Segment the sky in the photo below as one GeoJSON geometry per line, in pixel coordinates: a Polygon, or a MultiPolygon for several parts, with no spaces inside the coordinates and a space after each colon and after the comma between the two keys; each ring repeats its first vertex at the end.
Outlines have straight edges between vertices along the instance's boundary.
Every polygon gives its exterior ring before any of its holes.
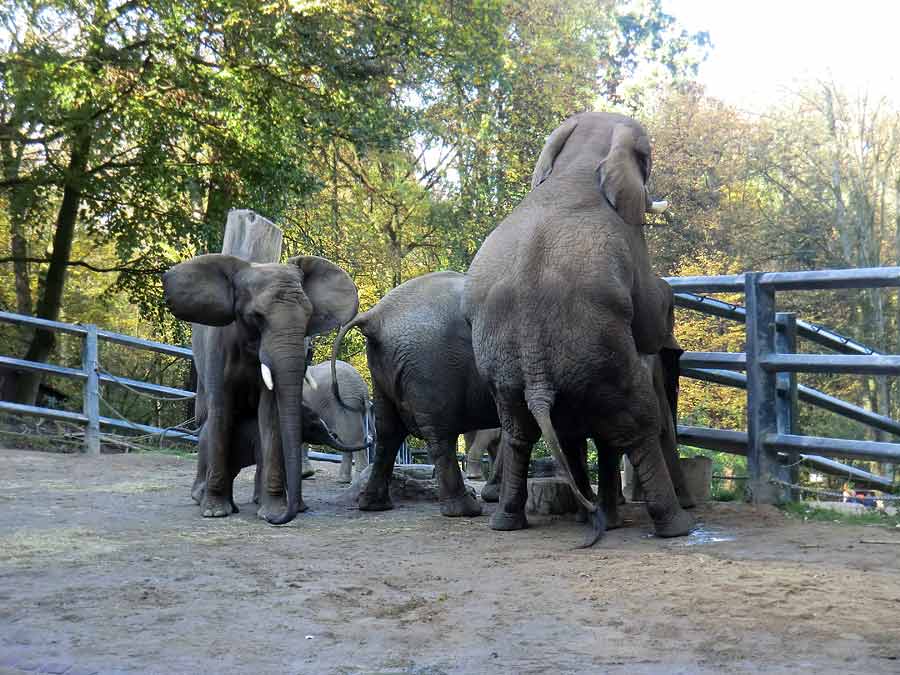
{"type": "Polygon", "coordinates": [[[799,83],[817,79],[832,80],[852,94],[867,92],[900,102],[900,1],[895,0],[662,0],[663,9],[690,31],[708,30],[713,45],[706,62],[700,65],[699,80],[706,85],[708,94],[750,111],[759,111],[795,91],[799,83]]]}

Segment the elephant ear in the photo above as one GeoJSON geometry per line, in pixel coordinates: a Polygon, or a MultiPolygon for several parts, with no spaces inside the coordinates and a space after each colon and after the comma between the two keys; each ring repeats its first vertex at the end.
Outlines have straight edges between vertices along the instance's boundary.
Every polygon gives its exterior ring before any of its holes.
{"type": "Polygon", "coordinates": [[[329,331],[347,322],[355,316],[358,308],[358,291],[354,282],[344,270],[327,259],[316,256],[298,256],[287,261],[299,267],[303,274],[302,287],[313,306],[313,313],[309,320],[306,334],[311,335],[329,331]]]}
{"type": "Polygon", "coordinates": [[[578,123],[577,117],[572,116],[550,134],[538,158],[533,174],[531,185],[532,191],[550,176],[556,158],[562,150],[569,137],[575,129],[578,123]]]}
{"type": "Polygon", "coordinates": [[[615,126],[612,133],[611,147],[608,154],[600,163],[599,170],[601,187],[605,197],[625,222],[634,225],[644,225],[648,199],[646,185],[650,170],[650,146],[648,137],[632,126],[624,123],[615,126]]]}
{"type": "Polygon", "coordinates": [[[164,295],[167,306],[175,317],[182,320],[210,326],[226,326],[235,320],[233,278],[240,271],[250,266],[248,262],[233,256],[221,254],[206,254],[176,265],[163,274],[164,295]]]}

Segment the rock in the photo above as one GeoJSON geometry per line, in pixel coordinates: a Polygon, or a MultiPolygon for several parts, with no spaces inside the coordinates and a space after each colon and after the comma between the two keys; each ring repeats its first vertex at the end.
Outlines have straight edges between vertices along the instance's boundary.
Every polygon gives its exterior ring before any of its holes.
{"type": "Polygon", "coordinates": [[[863,514],[869,511],[865,505],[851,502],[819,502],[813,501],[804,503],[808,505],[817,508],[831,510],[839,513],[850,514],[863,514]]]}
{"type": "Polygon", "coordinates": [[[578,512],[578,504],[570,486],[565,479],[557,477],[541,477],[528,479],[528,498],[525,509],[529,513],[544,515],[558,515],[578,512]]]}
{"type": "MultiPolygon", "coordinates": [[[[396,501],[416,500],[423,501],[439,501],[439,489],[438,482],[434,475],[434,466],[422,464],[408,464],[406,465],[395,465],[390,485],[391,500],[396,501]]],[[[340,498],[341,502],[347,504],[355,504],[368,481],[372,470],[372,465],[368,465],[359,475],[340,498]]],[[[476,497],[475,489],[466,483],[466,488],[472,496],[476,497]]]]}

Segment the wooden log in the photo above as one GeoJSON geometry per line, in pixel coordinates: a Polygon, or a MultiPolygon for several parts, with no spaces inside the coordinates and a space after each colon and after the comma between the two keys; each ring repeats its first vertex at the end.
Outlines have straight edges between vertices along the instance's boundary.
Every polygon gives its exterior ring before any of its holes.
{"type": "Polygon", "coordinates": [[[526,512],[544,515],[557,515],[578,512],[578,503],[567,480],[559,477],[541,477],[528,479],[528,497],[526,505],[526,512]]]}
{"type": "Polygon", "coordinates": [[[281,230],[272,222],[251,210],[243,209],[234,209],[229,212],[226,225],[222,248],[222,253],[236,256],[248,261],[259,263],[280,262],[283,235],[281,230]]]}

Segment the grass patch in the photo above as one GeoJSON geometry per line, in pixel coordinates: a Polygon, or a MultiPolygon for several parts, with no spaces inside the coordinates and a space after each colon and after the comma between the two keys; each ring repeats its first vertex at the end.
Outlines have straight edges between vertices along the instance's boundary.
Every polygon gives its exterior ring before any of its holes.
{"type": "Polygon", "coordinates": [[[894,528],[900,528],[900,514],[890,515],[883,511],[872,509],[859,513],[846,513],[818,506],[811,502],[787,503],[779,507],[787,514],[808,521],[828,522],[852,525],[873,525],[894,528]]]}

